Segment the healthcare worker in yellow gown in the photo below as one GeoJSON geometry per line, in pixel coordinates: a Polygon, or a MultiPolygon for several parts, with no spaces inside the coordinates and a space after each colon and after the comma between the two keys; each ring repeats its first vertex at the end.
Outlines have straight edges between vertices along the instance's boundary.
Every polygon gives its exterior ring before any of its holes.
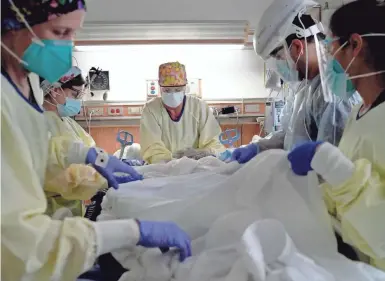
{"type": "Polygon", "coordinates": [[[313,169],[327,182],[322,185],[328,210],[341,223],[341,232],[343,240],[357,249],[369,258],[369,263],[385,271],[385,106],[385,23],[385,4],[374,1],[355,1],[341,7],[332,15],[330,25],[331,32],[330,37],[319,48],[326,48],[329,54],[324,61],[329,62],[323,66],[321,62],[324,91],[330,91],[343,98],[348,98],[356,88],[364,101],[352,111],[338,148],[329,143],[317,142],[306,143],[294,149],[288,156],[294,172],[299,175],[304,175],[313,169]]]}
{"type": "Polygon", "coordinates": [[[75,141],[83,142],[87,147],[94,147],[95,143],[93,139],[72,117],[79,113],[81,106],[81,99],[83,95],[86,82],[81,73],[79,67],[72,67],[70,71],[63,76],[58,82],[52,84],[45,80],[41,83],[44,91],[44,106],[49,133],[49,148],[47,166],[44,188],[46,195],[48,204],[46,213],[54,218],[60,219],[64,216],[83,216],[83,207],[82,200],[89,200],[97,191],[108,187],[107,182],[91,165],[72,164],[68,167],[65,166],[66,151],[59,155],[56,152],[56,146],[61,144],[61,138],[71,138],[75,141]]]}
{"type": "Polygon", "coordinates": [[[146,162],[151,163],[166,162],[172,159],[176,154],[183,155],[193,154],[205,156],[206,155],[218,155],[225,150],[224,146],[219,142],[219,137],[221,129],[213,114],[209,108],[206,102],[196,97],[186,95],[187,78],[186,73],[185,66],[177,62],[171,62],[160,65],[159,70],[159,84],[161,93],[161,97],[157,97],[148,102],[144,107],[140,126],[141,146],[141,150],[143,158],[146,162]]]}
{"type": "MultiPolygon", "coordinates": [[[[53,280],[74,281],[83,272],[92,266],[98,256],[123,248],[141,246],[166,250],[171,247],[176,247],[180,252],[181,261],[191,255],[190,240],[187,234],[173,223],[163,222],[153,222],[130,219],[95,222],[79,217],[66,218],[62,221],[52,219],[45,214],[47,203],[43,189],[48,151],[48,132],[44,115],[40,104],[42,92],[31,92],[35,87],[31,84],[39,79],[36,74],[52,83],[59,80],[71,67],[74,33],[81,27],[85,14],[85,0],[39,1],[9,0],[1,2],[1,57],[2,61],[1,92],[1,280],[12,281],[20,280],[43,281],[53,280]]],[[[136,177],[128,165],[98,149],[86,147],[81,142],[75,143],[72,138],[63,138],[61,145],[57,147],[57,153],[62,153],[61,148],[72,147],[69,151],[67,162],[74,163],[90,164],[112,182],[114,172],[122,172],[136,177]]]]}

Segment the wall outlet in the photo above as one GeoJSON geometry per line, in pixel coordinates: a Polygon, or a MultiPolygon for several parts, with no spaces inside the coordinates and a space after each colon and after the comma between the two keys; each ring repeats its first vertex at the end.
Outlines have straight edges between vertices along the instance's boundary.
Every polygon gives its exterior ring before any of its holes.
{"type": "Polygon", "coordinates": [[[255,120],[257,120],[257,123],[262,124],[264,123],[265,119],[265,117],[259,117],[255,120]]]}
{"type": "Polygon", "coordinates": [[[245,107],[244,113],[259,113],[260,111],[260,105],[258,104],[246,104],[245,107]]]}
{"type": "Polygon", "coordinates": [[[120,116],[123,115],[123,107],[109,107],[108,110],[108,115],[116,116],[120,116]]]}
{"type": "Polygon", "coordinates": [[[96,107],[94,108],[88,108],[88,111],[87,109],[88,116],[92,115],[93,116],[103,116],[104,114],[104,108],[102,107],[96,107]]]}
{"type": "Polygon", "coordinates": [[[135,107],[128,107],[128,112],[131,114],[141,114],[143,109],[142,107],[137,106],[135,107]]]}

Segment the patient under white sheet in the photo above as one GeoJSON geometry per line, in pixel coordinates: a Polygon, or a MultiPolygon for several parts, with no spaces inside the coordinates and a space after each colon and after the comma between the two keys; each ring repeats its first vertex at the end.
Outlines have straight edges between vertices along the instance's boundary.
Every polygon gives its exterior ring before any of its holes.
{"type": "MultiPolygon", "coordinates": [[[[99,220],[122,218],[135,218],[149,220],[165,220],[177,222],[191,237],[193,256],[182,264],[178,262],[178,255],[172,251],[163,256],[158,249],[139,248],[111,253],[125,268],[130,269],[119,281],[147,280],[161,281],[174,280],[193,281],[218,280],[233,281],[262,280],[309,280],[309,276],[318,276],[320,280],[378,281],[385,280],[385,273],[376,279],[375,275],[381,273],[365,265],[349,261],[338,254],[334,236],[318,185],[318,179],[314,173],[306,177],[297,177],[291,171],[285,152],[272,150],[261,154],[244,166],[233,163],[226,164],[214,158],[205,158],[197,161],[184,158],[166,164],[152,165],[136,168],[146,176],[144,181],[121,185],[119,190],[109,190],[103,202],[103,210],[99,220]],[[287,234],[296,250],[297,264],[287,264],[270,260],[266,262],[266,251],[273,242],[262,239],[258,233],[249,231],[255,222],[266,229],[264,222],[281,225],[280,231],[287,234]],[[244,233],[249,233],[248,239],[241,240],[244,233]],[[258,261],[250,258],[256,255],[262,257],[258,261]]],[[[277,231],[264,230],[268,233],[277,231]]]]}

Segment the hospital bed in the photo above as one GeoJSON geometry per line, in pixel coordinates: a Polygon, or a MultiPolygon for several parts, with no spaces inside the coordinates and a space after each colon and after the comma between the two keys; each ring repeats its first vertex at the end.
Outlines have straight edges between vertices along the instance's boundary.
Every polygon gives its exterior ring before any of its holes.
{"type": "MultiPolygon", "coordinates": [[[[297,247],[307,255],[335,274],[351,276],[351,279],[335,279],[339,280],[382,280],[361,278],[360,273],[369,266],[352,263],[338,255],[332,227],[321,197],[318,193],[318,177],[295,177],[288,166],[285,151],[269,151],[258,156],[243,167],[236,163],[224,164],[205,163],[206,159],[195,160],[189,159],[182,159],[166,164],[139,167],[148,180],[126,184],[117,191],[113,190],[109,191],[102,206],[111,211],[111,220],[115,214],[118,218],[135,217],[140,219],[173,220],[189,233],[193,240],[193,249],[194,257],[178,267],[181,272],[187,267],[192,266],[186,274],[214,274],[219,269],[219,265],[230,267],[224,275],[244,270],[236,267],[241,261],[236,258],[238,254],[233,247],[233,242],[239,239],[245,229],[252,223],[267,218],[275,219],[283,223],[285,228],[297,247]],[[330,268],[329,259],[338,265],[330,268]],[[220,260],[228,258],[235,260],[220,260]],[[293,188],[298,191],[292,193],[293,188]],[[317,260],[317,256],[324,257],[317,260]],[[154,175],[155,179],[148,175],[154,175]],[[191,169],[187,169],[189,164],[191,169]]],[[[120,281],[133,280],[129,274],[139,274],[142,266],[149,272],[166,272],[170,256],[162,255],[156,250],[134,249],[135,253],[129,252],[112,253],[113,258],[118,262],[116,266],[121,266],[127,270],[120,281]],[[142,259],[131,266],[126,262],[133,256],[142,259]],[[148,263],[153,259],[155,263],[148,263]]],[[[194,280],[210,280],[204,277],[196,279],[196,275],[194,280]]],[[[241,275],[234,280],[243,281],[241,275]]],[[[187,275],[185,279],[176,278],[175,280],[188,280],[187,275]]]]}

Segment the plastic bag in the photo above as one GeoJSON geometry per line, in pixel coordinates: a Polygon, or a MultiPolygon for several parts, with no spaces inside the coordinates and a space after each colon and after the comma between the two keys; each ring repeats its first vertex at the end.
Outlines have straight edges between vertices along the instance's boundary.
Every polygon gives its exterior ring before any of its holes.
{"type": "MultiPolygon", "coordinates": [[[[260,154],[248,163],[240,168],[232,163],[191,174],[176,175],[175,170],[173,176],[148,179],[141,182],[135,182],[122,185],[119,190],[109,190],[103,205],[103,218],[128,218],[133,217],[141,219],[174,221],[187,231],[192,239],[193,256],[184,263],[180,264],[174,254],[162,255],[159,250],[138,248],[132,251],[124,250],[114,252],[113,256],[126,268],[131,269],[120,280],[152,280],[157,281],[178,280],[189,281],[221,280],[248,281],[250,267],[244,260],[242,235],[253,222],[273,219],[280,222],[298,251],[298,257],[307,261],[299,267],[292,264],[272,269],[290,272],[294,278],[289,280],[302,281],[301,276],[308,276],[309,272],[322,272],[322,276],[342,276],[349,273],[329,265],[336,261],[340,264],[340,268],[357,269],[354,278],[345,280],[369,281],[376,280],[366,276],[357,268],[357,264],[347,260],[338,254],[335,238],[318,186],[318,177],[314,174],[304,177],[297,177],[292,173],[285,151],[270,150],[260,154]]],[[[177,171],[183,171],[180,161],[177,171]]],[[[319,279],[325,281],[330,279],[319,279]]]]}

